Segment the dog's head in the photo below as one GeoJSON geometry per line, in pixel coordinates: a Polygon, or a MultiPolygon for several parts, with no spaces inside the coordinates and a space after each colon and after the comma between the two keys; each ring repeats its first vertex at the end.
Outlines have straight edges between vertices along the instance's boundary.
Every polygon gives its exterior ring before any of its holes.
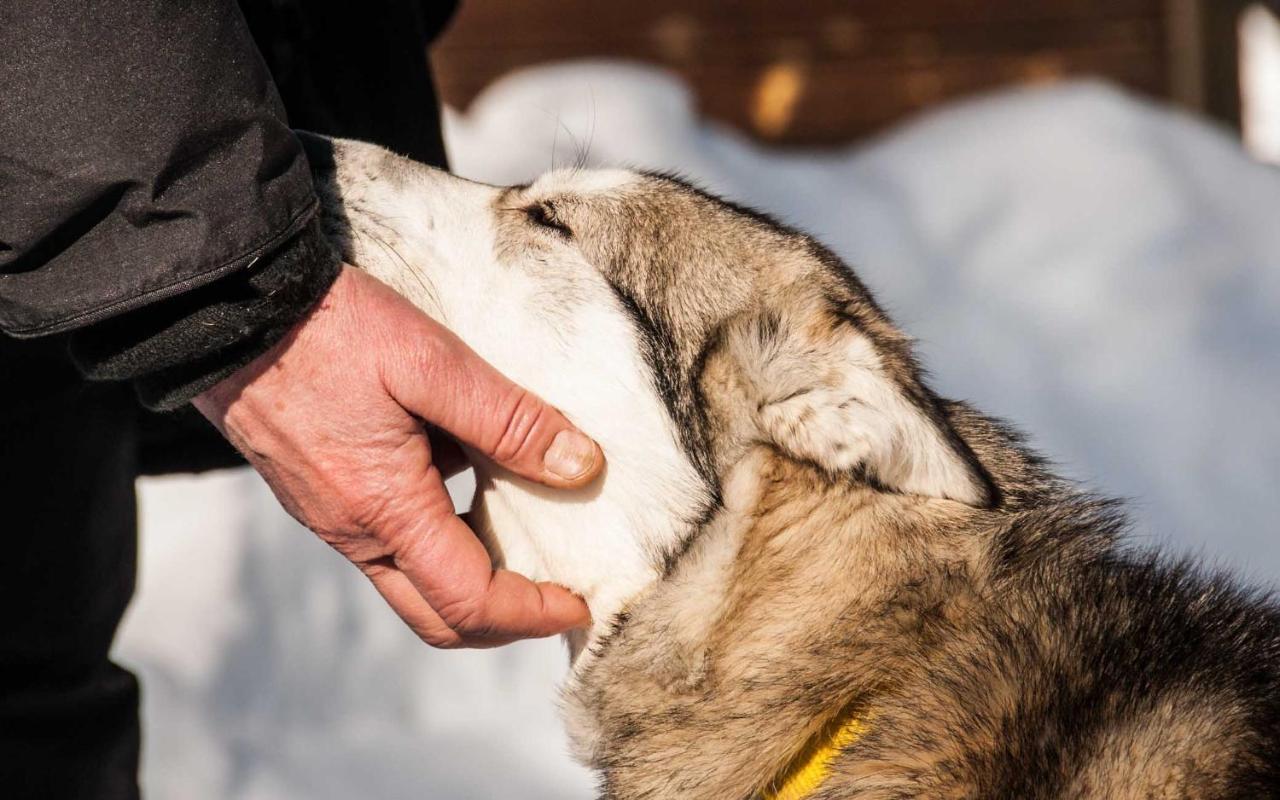
{"type": "Polygon", "coordinates": [[[325,209],[326,225],[347,258],[410,298],[508,376],[557,406],[601,444],[609,464],[600,484],[578,493],[551,493],[482,463],[478,468],[490,548],[509,567],[567,585],[587,596],[598,616],[650,581],[716,508],[725,472],[750,448],[763,445],[815,466],[836,480],[979,506],[992,502],[992,485],[935,397],[923,384],[909,344],[845,265],[810,239],[753,212],[728,204],[671,177],[625,171],[557,171],[524,186],[498,187],[469,182],[357,142],[311,140],[308,145],[325,209]]]}

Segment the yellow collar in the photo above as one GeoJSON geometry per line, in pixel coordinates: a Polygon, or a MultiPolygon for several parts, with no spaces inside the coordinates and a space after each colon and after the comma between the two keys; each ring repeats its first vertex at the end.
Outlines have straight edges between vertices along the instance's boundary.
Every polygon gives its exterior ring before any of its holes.
{"type": "Polygon", "coordinates": [[[862,738],[869,729],[871,715],[862,707],[855,704],[848,707],[822,727],[779,775],[773,779],[763,792],[763,800],[804,800],[814,793],[829,776],[831,763],[842,750],[852,745],[862,738]]]}

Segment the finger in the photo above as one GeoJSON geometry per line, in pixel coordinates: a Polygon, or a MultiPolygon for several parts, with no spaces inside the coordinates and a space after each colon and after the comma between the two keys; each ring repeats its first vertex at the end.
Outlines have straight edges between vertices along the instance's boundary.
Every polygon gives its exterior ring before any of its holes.
{"type": "Polygon", "coordinates": [[[392,564],[376,562],[360,567],[385,601],[416,635],[429,645],[440,648],[455,648],[459,647],[480,648],[495,647],[515,641],[515,637],[497,638],[486,638],[479,636],[466,636],[454,630],[435,612],[405,575],[392,564]]]}
{"type": "Polygon", "coordinates": [[[547,583],[536,583],[521,575],[507,570],[494,570],[482,545],[456,516],[396,554],[394,563],[448,627],[464,638],[500,639],[539,638],[564,632],[590,624],[590,614],[584,602],[562,587],[547,583]]]}
{"type": "Polygon", "coordinates": [[[590,482],[603,469],[604,457],[597,445],[546,402],[508,380],[445,328],[424,315],[420,322],[431,330],[411,337],[413,349],[407,358],[384,365],[383,379],[389,392],[403,407],[520,476],[555,487],[578,487],[590,482]]]}
{"type": "MultiPolygon", "coordinates": [[[[423,491],[400,505],[401,515],[391,528],[377,533],[390,547],[394,564],[447,627],[463,639],[500,640],[548,636],[587,625],[591,618],[584,602],[564,588],[551,584],[534,582],[511,571],[493,569],[491,557],[477,537],[451,510],[451,504],[430,498],[447,498],[437,468],[429,467],[421,480],[415,482],[423,491]]],[[[430,628],[430,619],[420,622],[430,628]]]]}

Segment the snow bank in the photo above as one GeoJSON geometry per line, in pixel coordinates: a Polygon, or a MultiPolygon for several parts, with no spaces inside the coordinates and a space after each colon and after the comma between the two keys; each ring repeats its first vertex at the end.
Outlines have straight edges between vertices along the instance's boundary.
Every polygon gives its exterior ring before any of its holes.
{"type": "MultiPolygon", "coordinates": [[[[1269,580],[1280,575],[1275,519],[1280,519],[1280,354],[1280,173],[1253,163],[1223,132],[1096,84],[1080,84],[993,96],[934,113],[861,148],[821,153],[782,152],[759,147],[696,118],[684,87],[653,69],[610,63],[583,63],[526,71],[492,86],[466,114],[448,114],[447,136],[457,172],[483,180],[514,183],[585,156],[587,164],[673,169],[812,232],[851,262],[921,345],[938,390],[1014,420],[1070,474],[1134,501],[1138,532],[1175,549],[1191,549],[1269,580]]],[[[558,642],[532,642],[493,652],[439,653],[418,645],[352,569],[285,517],[252,474],[143,481],[143,560],[140,591],[121,638],[118,655],[143,675],[147,726],[145,784],[155,798],[590,797],[590,777],[568,761],[554,711],[554,685],[565,664],[558,642]]]]}

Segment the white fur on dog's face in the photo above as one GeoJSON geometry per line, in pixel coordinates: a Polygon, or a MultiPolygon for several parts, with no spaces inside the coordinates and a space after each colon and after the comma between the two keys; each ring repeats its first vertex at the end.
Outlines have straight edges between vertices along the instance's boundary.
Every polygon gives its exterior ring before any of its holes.
{"type": "Polygon", "coordinates": [[[469,182],[356,142],[336,142],[334,155],[349,258],[423,308],[507,376],[551,403],[599,442],[608,462],[604,476],[581,491],[552,491],[525,481],[478,458],[477,527],[500,564],[535,579],[558,582],[587,599],[599,633],[627,599],[658,578],[663,555],[676,548],[708,503],[705,483],[682,446],[676,425],[654,390],[654,377],[631,318],[601,272],[583,254],[573,236],[557,231],[553,203],[584,202],[621,193],[641,177],[622,171],[551,173],[529,187],[501,188],[469,182]]]}

